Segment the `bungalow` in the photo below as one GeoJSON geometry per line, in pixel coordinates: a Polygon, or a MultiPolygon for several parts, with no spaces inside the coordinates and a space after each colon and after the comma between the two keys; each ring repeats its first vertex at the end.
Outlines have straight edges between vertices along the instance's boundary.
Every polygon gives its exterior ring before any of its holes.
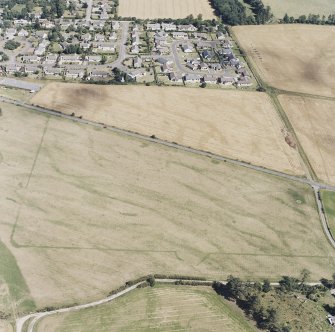
{"type": "Polygon", "coordinates": [[[145,76],[147,73],[145,69],[138,69],[134,70],[126,74],[131,78],[137,80],[137,78],[139,78],[145,76]]]}
{"type": "Polygon", "coordinates": [[[225,34],[221,31],[218,31],[216,34],[217,39],[219,40],[223,40],[225,38],[225,34]]]}
{"type": "Polygon", "coordinates": [[[180,39],[178,40],[182,39],[184,40],[188,39],[188,37],[187,33],[183,32],[174,32],[173,31],[172,36],[175,39],[180,39]]]}
{"type": "Polygon", "coordinates": [[[74,78],[72,79],[79,78],[83,78],[84,74],[84,70],[80,69],[68,69],[66,72],[65,76],[68,78],[74,78]]]}
{"type": "Polygon", "coordinates": [[[100,29],[104,28],[105,23],[106,22],[102,20],[102,21],[97,20],[93,20],[92,19],[91,24],[90,30],[92,31],[93,30],[100,29]]]}
{"type": "Polygon", "coordinates": [[[174,72],[170,72],[169,75],[169,79],[174,82],[182,83],[183,81],[182,76],[179,74],[174,72]]]}
{"type": "Polygon", "coordinates": [[[43,55],[46,51],[46,47],[40,44],[36,49],[35,48],[34,54],[39,56],[43,55]]]}
{"type": "Polygon", "coordinates": [[[169,73],[173,71],[173,63],[171,62],[167,62],[163,64],[161,68],[162,72],[167,73],[169,73]]]}
{"type": "Polygon", "coordinates": [[[141,57],[138,57],[138,56],[134,58],[133,61],[133,67],[136,68],[140,68],[142,65],[142,61],[141,57]]]}
{"type": "Polygon", "coordinates": [[[25,72],[23,73],[29,74],[33,74],[40,71],[40,68],[36,65],[25,65],[23,71],[25,72]]]}
{"type": "Polygon", "coordinates": [[[117,21],[112,21],[111,24],[113,30],[118,30],[120,27],[120,23],[117,21]]]}
{"type": "Polygon", "coordinates": [[[76,54],[70,55],[60,55],[59,62],[61,64],[66,63],[77,64],[81,64],[82,62],[82,60],[80,56],[76,54]]]}
{"type": "Polygon", "coordinates": [[[28,37],[29,35],[28,31],[24,29],[21,29],[18,33],[17,35],[20,37],[28,37]]]}
{"type": "Polygon", "coordinates": [[[250,76],[246,69],[241,67],[237,69],[237,73],[242,77],[250,77],[250,76]]]}
{"type": "Polygon", "coordinates": [[[191,24],[187,24],[189,25],[178,25],[178,31],[187,31],[192,32],[197,31],[197,28],[191,24]]]}
{"type": "Polygon", "coordinates": [[[92,37],[90,33],[87,33],[83,35],[82,34],[81,39],[84,43],[85,42],[91,41],[92,37]]]}
{"type": "Polygon", "coordinates": [[[23,55],[21,58],[22,62],[25,63],[40,63],[41,58],[35,55],[23,55]]]}
{"type": "Polygon", "coordinates": [[[106,78],[110,75],[109,72],[100,70],[92,70],[89,75],[90,78],[106,78]]]}
{"type": "Polygon", "coordinates": [[[177,28],[175,24],[171,23],[162,23],[162,29],[166,31],[173,31],[177,30],[177,28]]]}
{"type": "Polygon", "coordinates": [[[49,64],[56,64],[58,57],[58,55],[56,54],[47,54],[45,58],[45,59],[44,63],[49,64]]]}
{"type": "Polygon", "coordinates": [[[198,50],[199,49],[207,49],[212,47],[210,42],[206,41],[204,41],[200,40],[196,42],[198,50]]]}
{"type": "Polygon", "coordinates": [[[5,37],[7,40],[11,40],[14,39],[17,32],[18,31],[14,28],[9,28],[6,30],[5,37]]]}
{"type": "Polygon", "coordinates": [[[252,84],[251,80],[247,77],[240,77],[236,84],[236,85],[240,87],[245,86],[251,86],[252,84]]]}
{"type": "Polygon", "coordinates": [[[201,76],[196,74],[186,74],[184,78],[184,81],[188,83],[200,83],[201,76]]]}
{"type": "Polygon", "coordinates": [[[223,76],[219,78],[219,82],[224,85],[231,85],[235,83],[235,79],[232,77],[227,77],[223,76]]]}
{"type": "Polygon", "coordinates": [[[116,41],[117,39],[117,33],[113,32],[112,32],[110,36],[109,35],[108,40],[112,41],[116,41]]]}
{"type": "Polygon", "coordinates": [[[190,43],[189,42],[182,44],[181,47],[183,51],[183,52],[188,53],[190,53],[194,51],[193,45],[190,43]]]}
{"type": "Polygon", "coordinates": [[[210,68],[216,71],[221,71],[222,69],[222,67],[220,63],[212,63],[211,65],[210,63],[210,68]]]}
{"type": "Polygon", "coordinates": [[[198,39],[206,40],[208,39],[208,35],[205,33],[194,32],[193,35],[192,33],[193,38],[198,39]]]}
{"type": "Polygon", "coordinates": [[[161,29],[161,27],[160,23],[147,23],[146,26],[147,30],[153,31],[157,31],[161,29]]]}
{"type": "Polygon", "coordinates": [[[111,42],[100,42],[98,43],[94,43],[93,46],[93,52],[97,53],[98,52],[100,51],[105,52],[111,52],[111,53],[115,52],[115,44],[111,42]]]}
{"type": "Polygon", "coordinates": [[[208,65],[206,63],[202,62],[201,64],[200,62],[200,70],[205,70],[205,71],[209,69],[208,65]]]}
{"type": "Polygon", "coordinates": [[[211,60],[215,55],[213,51],[205,50],[202,52],[202,56],[204,59],[211,60]]]}
{"type": "Polygon", "coordinates": [[[139,53],[139,49],[138,45],[132,45],[130,51],[130,53],[134,54],[138,54],[139,53]]]}
{"type": "Polygon", "coordinates": [[[5,66],[6,73],[10,74],[14,74],[15,72],[19,72],[21,69],[22,68],[21,65],[15,64],[9,64],[5,66]]]}
{"type": "Polygon", "coordinates": [[[205,75],[202,80],[205,83],[212,84],[216,84],[217,82],[217,77],[216,77],[213,75],[205,75]]]}
{"type": "Polygon", "coordinates": [[[13,21],[14,25],[17,26],[22,26],[27,25],[29,24],[30,26],[31,22],[25,19],[17,19],[13,21]]]}
{"type": "Polygon", "coordinates": [[[79,44],[80,48],[82,48],[83,50],[87,50],[91,47],[91,43],[82,42],[79,44]]]}
{"type": "Polygon", "coordinates": [[[98,42],[102,42],[105,41],[105,36],[102,34],[96,34],[94,40],[98,42]]]}
{"type": "Polygon", "coordinates": [[[42,39],[46,39],[48,37],[48,33],[46,31],[42,31],[40,30],[35,32],[35,36],[42,39]]]}
{"type": "Polygon", "coordinates": [[[43,71],[45,75],[50,76],[61,76],[63,73],[63,68],[59,68],[49,67],[45,66],[44,68],[43,66],[43,71]]]}
{"type": "Polygon", "coordinates": [[[85,59],[87,62],[98,63],[100,62],[102,58],[101,57],[100,55],[90,55],[86,57],[85,58],[85,59]]]}

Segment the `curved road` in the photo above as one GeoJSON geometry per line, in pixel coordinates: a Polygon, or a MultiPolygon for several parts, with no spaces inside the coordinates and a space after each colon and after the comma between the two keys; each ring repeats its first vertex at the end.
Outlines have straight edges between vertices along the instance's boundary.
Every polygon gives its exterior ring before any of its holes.
{"type": "MultiPolygon", "coordinates": [[[[39,320],[48,316],[59,313],[66,313],[79,310],[93,307],[110,302],[115,299],[135,289],[146,281],[142,281],[126,289],[108,297],[101,300],[89,303],[55,310],[51,311],[36,313],[27,315],[16,320],[16,332],[24,332],[23,327],[26,322],[32,318],[28,326],[27,332],[33,332],[36,324],[39,320]]],[[[172,284],[178,281],[192,282],[203,283],[212,283],[216,280],[195,280],[185,279],[179,278],[181,279],[156,279],[156,282],[161,283],[168,283],[172,284]]],[[[312,286],[321,285],[321,282],[311,282],[305,284],[312,286]]],[[[271,285],[273,286],[277,286],[280,284],[277,282],[272,282],[271,285]]],[[[219,281],[220,283],[225,284],[228,282],[226,281],[219,281]]]]}

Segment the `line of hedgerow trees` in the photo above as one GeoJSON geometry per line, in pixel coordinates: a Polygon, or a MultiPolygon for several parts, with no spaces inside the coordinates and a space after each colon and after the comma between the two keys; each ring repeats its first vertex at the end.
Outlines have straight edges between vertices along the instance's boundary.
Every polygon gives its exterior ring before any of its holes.
{"type": "Polygon", "coordinates": [[[282,23],[287,24],[296,23],[307,24],[328,25],[335,25],[335,14],[328,15],[328,18],[324,15],[315,14],[303,15],[302,15],[297,18],[292,17],[294,16],[290,16],[286,13],[281,21],[282,23]]]}

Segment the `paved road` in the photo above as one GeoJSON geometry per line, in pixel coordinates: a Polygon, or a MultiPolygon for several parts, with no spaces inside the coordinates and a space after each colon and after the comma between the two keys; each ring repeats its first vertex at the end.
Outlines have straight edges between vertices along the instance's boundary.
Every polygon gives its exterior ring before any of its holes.
{"type": "Polygon", "coordinates": [[[121,37],[119,43],[119,53],[118,57],[114,62],[110,64],[111,66],[121,68],[123,69],[124,67],[122,64],[122,62],[126,59],[127,55],[127,49],[126,42],[127,42],[129,26],[130,22],[128,21],[123,21],[119,23],[122,31],[121,37]]]}
{"type": "Polygon", "coordinates": [[[103,304],[107,303],[133,290],[144,282],[140,282],[126,289],[108,297],[101,300],[85,304],[79,305],[74,306],[45,312],[30,314],[26,316],[16,319],[16,332],[22,332],[23,325],[30,319],[33,318],[29,324],[27,332],[33,332],[34,327],[38,320],[47,316],[58,313],[65,313],[93,307],[103,304]]]}
{"type": "Polygon", "coordinates": [[[93,4],[93,0],[87,0],[87,3],[88,7],[86,9],[86,19],[85,17],[86,22],[90,22],[91,20],[92,8],[93,4]]]}

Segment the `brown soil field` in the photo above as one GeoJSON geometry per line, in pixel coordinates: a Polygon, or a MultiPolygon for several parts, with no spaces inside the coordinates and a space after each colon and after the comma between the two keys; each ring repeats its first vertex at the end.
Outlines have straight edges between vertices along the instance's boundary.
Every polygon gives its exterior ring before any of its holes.
{"type": "Polygon", "coordinates": [[[284,95],[280,95],[279,100],[288,116],[290,121],[295,129],[298,138],[302,145],[313,168],[319,178],[325,182],[335,184],[335,133],[334,129],[335,123],[335,101],[330,101],[326,100],[284,95]]]}
{"type": "Polygon", "coordinates": [[[335,26],[327,26],[305,25],[298,24],[292,25],[284,25],[246,26],[233,27],[233,30],[241,45],[266,83],[274,87],[286,90],[325,96],[335,96],[335,26]]]}
{"type": "Polygon", "coordinates": [[[286,143],[284,128],[267,94],[256,92],[226,91],[171,87],[167,88],[138,86],[103,86],[75,84],[52,83],[40,91],[31,101],[35,104],[70,114],[74,112],[76,116],[80,116],[93,121],[100,122],[147,135],[154,135],[162,139],[236,159],[242,160],[273,169],[295,174],[303,174],[297,151],[286,143]]]}
{"type": "MultiPolygon", "coordinates": [[[[71,121],[39,114],[13,106],[0,104],[3,114],[0,119],[0,185],[2,192],[0,203],[1,218],[0,223],[1,240],[12,253],[37,307],[88,302],[102,297],[128,280],[150,273],[197,275],[223,280],[230,274],[253,279],[268,277],[275,280],[282,275],[299,275],[302,268],[308,268],[312,273],[311,278],[329,277],[335,269],[334,252],[326,240],[319,220],[313,192],[308,186],[195,155],[71,121]]],[[[11,272],[12,280],[16,280],[18,272],[11,272]]]]}
{"type": "Polygon", "coordinates": [[[184,18],[192,14],[195,18],[200,13],[204,19],[214,19],[215,17],[213,10],[208,0],[134,0],[119,0],[118,15],[122,17],[134,17],[142,19],[171,18],[173,19],[184,18]]]}

